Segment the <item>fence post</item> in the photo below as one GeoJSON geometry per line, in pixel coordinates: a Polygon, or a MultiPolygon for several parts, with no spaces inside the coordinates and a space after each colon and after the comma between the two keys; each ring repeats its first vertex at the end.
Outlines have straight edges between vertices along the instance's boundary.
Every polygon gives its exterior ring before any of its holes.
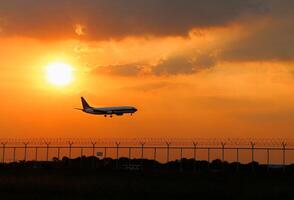
{"type": "Polygon", "coordinates": [[[271,149],[267,148],[267,172],[269,172],[270,166],[269,168],[270,162],[270,150],[271,149]]]}
{"type": "Polygon", "coordinates": [[[96,142],[91,142],[92,144],[92,154],[94,158],[95,156],[95,150],[96,142]]]}
{"type": "Polygon", "coordinates": [[[96,167],[96,163],[95,160],[96,162],[95,156],[96,144],[97,143],[92,141],[91,143],[92,145],[92,157],[93,155],[92,162],[92,167],[95,168],[96,167]]]}
{"type": "Polygon", "coordinates": [[[129,154],[128,157],[130,161],[131,159],[131,147],[129,147],[129,154]]]}
{"type": "Polygon", "coordinates": [[[80,168],[84,167],[83,166],[83,147],[81,147],[80,150],[80,168]]]}
{"type": "Polygon", "coordinates": [[[104,147],[104,157],[103,162],[105,168],[106,165],[107,151],[107,147],[104,147]]]}
{"type": "Polygon", "coordinates": [[[69,159],[71,159],[71,153],[73,142],[70,141],[68,142],[69,146],[69,159]]]}
{"type": "Polygon", "coordinates": [[[167,165],[169,162],[169,155],[170,145],[171,143],[170,142],[166,142],[167,148],[167,165]]]}
{"type": "Polygon", "coordinates": [[[95,156],[96,142],[91,142],[92,146],[92,157],[93,155],[92,162],[92,167],[95,168],[96,166],[96,164],[95,159],[96,161],[95,156]]]}
{"type": "Polygon", "coordinates": [[[222,151],[222,162],[226,161],[225,160],[225,147],[226,143],[222,142],[221,141],[222,151]]]}
{"type": "Polygon", "coordinates": [[[24,145],[24,160],[26,163],[27,157],[27,147],[28,143],[23,143],[24,145]]]}
{"type": "Polygon", "coordinates": [[[83,155],[83,147],[81,147],[80,150],[80,156],[82,159],[83,155]]]}
{"type": "Polygon", "coordinates": [[[144,158],[144,147],[145,143],[140,143],[141,145],[141,160],[145,159],[144,158]]]}
{"type": "Polygon", "coordinates": [[[194,149],[194,153],[193,151],[194,155],[193,169],[194,173],[196,170],[196,165],[197,159],[196,161],[197,156],[196,158],[197,152],[197,147],[198,143],[197,142],[193,142],[194,149]]]}
{"type": "Polygon", "coordinates": [[[16,147],[13,147],[13,162],[16,162],[16,147]]]}
{"type": "Polygon", "coordinates": [[[70,141],[68,142],[69,146],[69,163],[67,164],[71,165],[71,161],[72,163],[71,158],[71,153],[73,142],[70,141]]]}
{"type": "Polygon", "coordinates": [[[116,169],[119,169],[119,148],[120,142],[116,142],[115,145],[116,143],[116,169]]]}
{"type": "Polygon", "coordinates": [[[3,143],[2,144],[3,148],[2,155],[2,162],[4,165],[5,161],[5,152],[6,144],[8,143],[5,142],[3,143]]]}
{"type": "Polygon", "coordinates": [[[130,146],[128,149],[129,153],[128,151],[128,160],[129,158],[128,162],[129,168],[131,165],[131,152],[132,148],[130,146]]]}
{"type": "Polygon", "coordinates": [[[209,148],[208,146],[207,151],[208,155],[207,153],[208,158],[208,160],[207,158],[209,165],[210,163],[210,146],[209,148]]]}
{"type": "Polygon", "coordinates": [[[288,145],[284,142],[282,143],[283,155],[283,172],[287,171],[286,170],[286,145],[288,145]]]}
{"type": "Polygon", "coordinates": [[[254,157],[254,153],[255,143],[254,142],[250,142],[252,153],[252,171],[254,171],[254,161],[255,163],[254,157]]]}
{"type": "Polygon", "coordinates": [[[143,171],[144,159],[144,147],[145,143],[143,142],[141,142],[141,171],[143,171]]]}
{"type": "Polygon", "coordinates": [[[39,160],[38,159],[38,147],[35,147],[35,161],[39,160]]]}
{"type": "Polygon", "coordinates": [[[57,157],[59,161],[60,159],[60,147],[58,147],[57,150],[57,157]]]}
{"type": "Polygon", "coordinates": [[[180,147],[180,172],[183,172],[183,149],[184,148],[180,147]]]}
{"type": "Polygon", "coordinates": [[[154,166],[154,170],[156,168],[156,164],[157,154],[157,149],[158,148],[154,147],[153,157],[154,163],[153,168],[154,166]]]}
{"type": "Polygon", "coordinates": [[[46,161],[50,160],[49,159],[49,148],[50,142],[45,142],[46,146],[46,161]]]}
{"type": "Polygon", "coordinates": [[[238,173],[239,169],[239,149],[237,146],[236,151],[237,162],[236,165],[236,170],[238,173]]]}
{"type": "Polygon", "coordinates": [[[104,160],[107,156],[107,147],[104,147],[104,160]]]}

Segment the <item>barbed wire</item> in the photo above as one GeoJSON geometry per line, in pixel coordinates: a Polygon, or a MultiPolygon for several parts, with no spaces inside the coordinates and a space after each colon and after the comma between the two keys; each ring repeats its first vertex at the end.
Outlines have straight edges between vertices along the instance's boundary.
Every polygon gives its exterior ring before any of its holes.
{"type": "Polygon", "coordinates": [[[221,146],[223,145],[227,147],[246,146],[251,146],[253,143],[255,147],[280,147],[284,145],[288,147],[294,147],[294,138],[153,138],[149,138],[0,138],[0,144],[5,145],[70,145],[81,145],[110,146],[114,146],[118,144],[121,146],[132,145],[136,146],[144,144],[146,146],[200,146],[221,146]]]}

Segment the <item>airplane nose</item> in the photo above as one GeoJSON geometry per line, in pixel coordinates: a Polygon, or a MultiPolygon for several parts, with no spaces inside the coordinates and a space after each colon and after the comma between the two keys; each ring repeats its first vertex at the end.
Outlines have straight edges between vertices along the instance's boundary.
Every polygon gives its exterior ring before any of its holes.
{"type": "Polygon", "coordinates": [[[135,107],[134,109],[135,113],[137,110],[135,107]]]}

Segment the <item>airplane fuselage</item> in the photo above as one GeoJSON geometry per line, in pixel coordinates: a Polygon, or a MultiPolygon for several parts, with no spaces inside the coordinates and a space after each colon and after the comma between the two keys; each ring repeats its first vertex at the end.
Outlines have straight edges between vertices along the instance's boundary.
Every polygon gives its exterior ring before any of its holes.
{"type": "Polygon", "coordinates": [[[131,115],[137,111],[137,110],[135,107],[131,106],[127,106],[109,107],[93,107],[88,104],[86,100],[82,97],[81,96],[81,100],[83,108],[82,109],[78,108],[75,108],[89,114],[100,115],[104,115],[106,118],[109,114],[110,117],[112,117],[112,115],[121,115],[125,114],[130,113],[131,115]]]}
{"type": "Polygon", "coordinates": [[[118,115],[122,115],[128,113],[130,113],[131,114],[136,112],[138,110],[134,107],[130,106],[121,106],[119,107],[107,107],[95,108],[93,107],[84,109],[83,111],[90,114],[99,115],[113,115],[111,114],[118,115]]]}

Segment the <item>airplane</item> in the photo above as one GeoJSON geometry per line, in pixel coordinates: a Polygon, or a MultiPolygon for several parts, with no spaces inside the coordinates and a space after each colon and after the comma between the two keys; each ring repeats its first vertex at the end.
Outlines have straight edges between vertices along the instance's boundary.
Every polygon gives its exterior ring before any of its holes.
{"type": "Polygon", "coordinates": [[[128,106],[110,107],[101,107],[99,108],[90,106],[87,102],[83,97],[81,97],[81,101],[82,103],[83,109],[79,108],[75,108],[75,109],[80,110],[84,112],[89,114],[100,115],[104,115],[104,117],[107,117],[109,115],[111,118],[113,115],[117,115],[120,116],[127,113],[130,113],[131,115],[137,111],[138,110],[134,107],[132,106],[128,106]]]}

